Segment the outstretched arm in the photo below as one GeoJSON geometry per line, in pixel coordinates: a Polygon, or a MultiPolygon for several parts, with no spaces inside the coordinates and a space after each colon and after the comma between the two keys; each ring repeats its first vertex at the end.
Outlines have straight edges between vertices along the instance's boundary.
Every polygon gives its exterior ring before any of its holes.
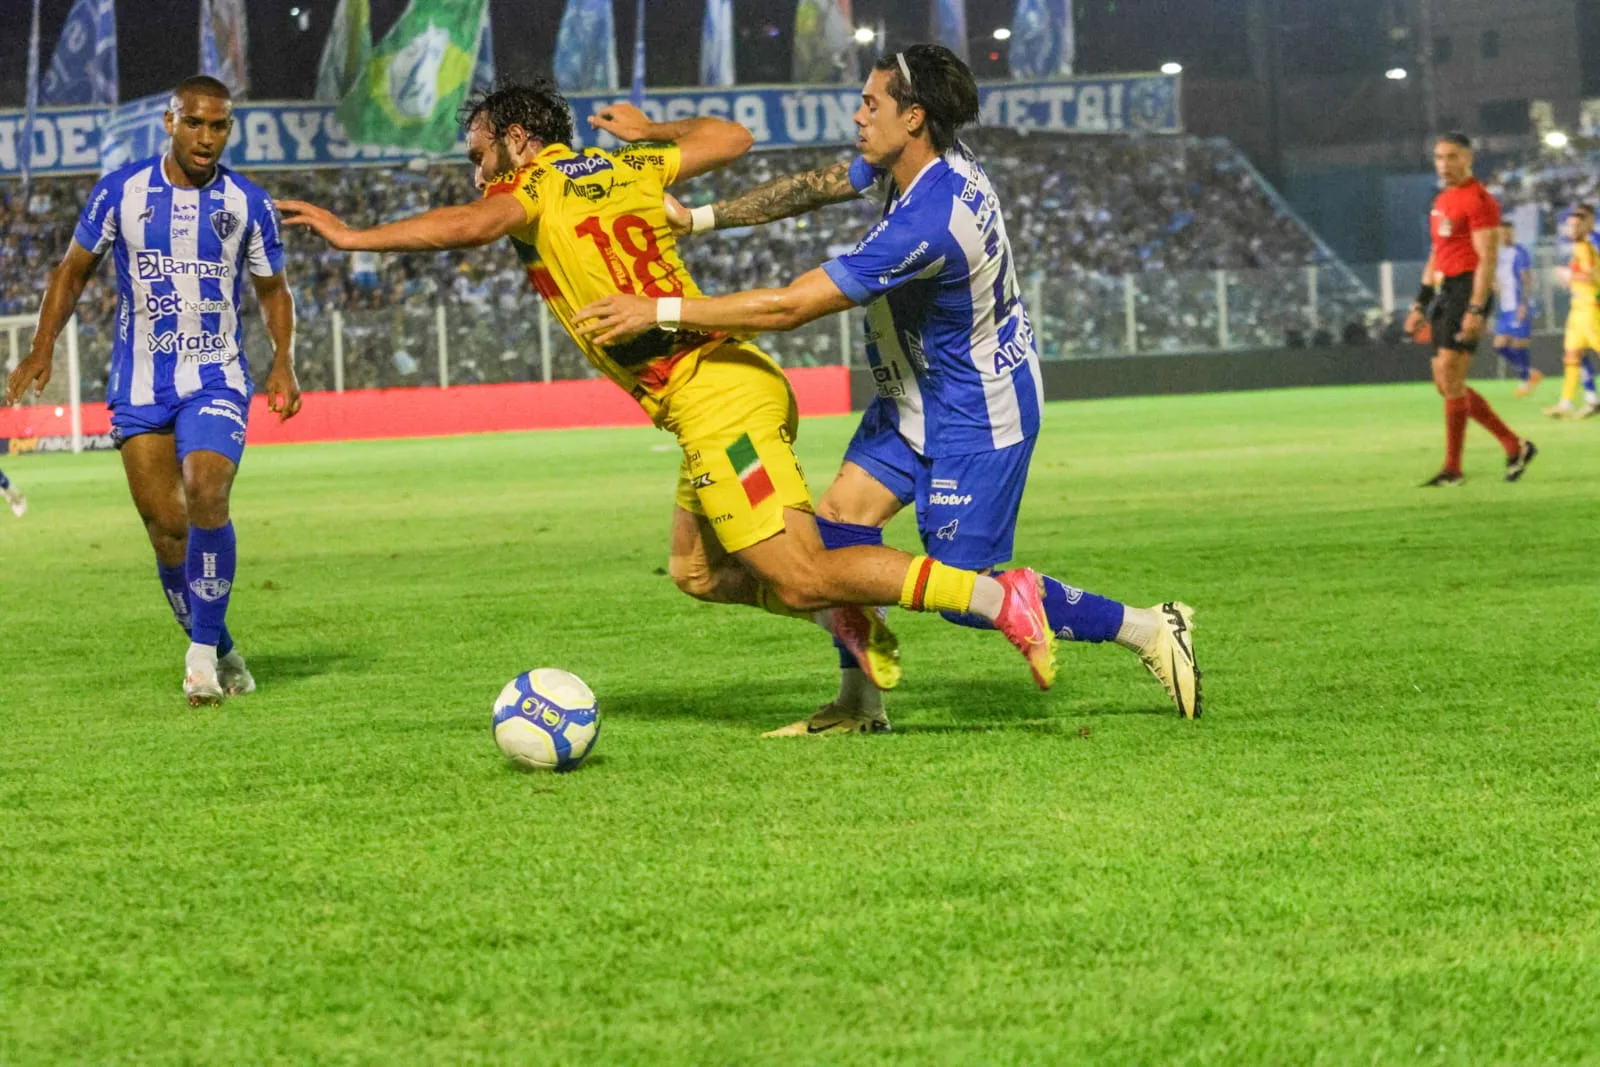
{"type": "Polygon", "coordinates": [[[521,202],[515,196],[489,196],[465,205],[437,208],[416,216],[364,230],[350,228],[330,212],[307,202],[291,200],[275,202],[286,225],[310,228],[335,248],[347,251],[365,250],[382,252],[427,251],[482,246],[507,235],[527,222],[527,215],[521,202]]]}
{"type": "Polygon", "coordinates": [[[727,165],[744,155],[754,143],[753,135],[742,124],[714,117],[699,117],[664,123],[653,122],[633,105],[620,103],[589,117],[590,127],[610,133],[626,142],[651,141],[674,142],[679,150],[679,165],[674,184],[727,165]]]}
{"type": "Polygon", "coordinates": [[[758,225],[810,212],[824,206],[859,199],[860,194],[850,181],[850,161],[844,160],[825,168],[777,178],[761,184],[735,197],[689,211],[669,198],[668,213],[675,235],[680,236],[692,232],[758,225]]]}
{"type": "Polygon", "coordinates": [[[580,334],[602,346],[624,342],[664,322],[673,322],[687,329],[749,333],[792,330],[817,319],[855,306],[823,268],[815,268],[782,289],[764,289],[708,298],[658,300],[634,295],[615,295],[592,303],[579,312],[575,321],[580,334]]]}

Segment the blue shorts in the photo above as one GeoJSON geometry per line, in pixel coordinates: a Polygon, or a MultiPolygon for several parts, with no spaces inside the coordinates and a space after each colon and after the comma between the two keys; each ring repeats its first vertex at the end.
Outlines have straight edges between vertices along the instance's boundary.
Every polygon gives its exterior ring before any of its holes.
{"type": "Polygon", "coordinates": [[[210,451],[226,456],[237,468],[244,452],[250,398],[227,387],[199,391],[172,404],[120,405],[111,411],[111,431],[114,444],[120,449],[125,441],[136,436],[152,433],[174,434],[179,463],[194,451],[210,451]]]}
{"type": "Polygon", "coordinates": [[[864,469],[903,504],[915,504],[918,529],[926,554],[939,561],[963,569],[984,570],[1012,559],[1015,529],[1035,440],[1031,439],[991,452],[934,458],[918,455],[887,420],[875,417],[870,409],[847,449],[844,459],[864,469]]]}
{"type": "Polygon", "coordinates": [[[1497,317],[1494,332],[1495,336],[1504,336],[1516,339],[1531,339],[1533,314],[1530,312],[1523,324],[1518,324],[1516,309],[1500,312],[1497,317]]]}

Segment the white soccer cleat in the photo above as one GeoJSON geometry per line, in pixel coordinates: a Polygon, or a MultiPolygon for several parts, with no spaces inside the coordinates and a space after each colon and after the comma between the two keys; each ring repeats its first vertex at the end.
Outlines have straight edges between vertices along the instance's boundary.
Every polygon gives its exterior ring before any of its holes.
{"type": "Polygon", "coordinates": [[[218,706],[223,703],[225,695],[215,670],[208,672],[201,670],[191,670],[186,673],[183,685],[185,695],[191,707],[208,706],[218,706]]]}
{"type": "Polygon", "coordinates": [[[218,663],[214,646],[191,645],[186,655],[186,671],[183,687],[185,695],[191,707],[216,706],[223,704],[225,693],[218,676],[218,663]]]}
{"type": "Polygon", "coordinates": [[[1161,617],[1161,624],[1154,639],[1146,650],[1140,653],[1141,660],[1167,691],[1184,718],[1194,719],[1200,717],[1203,707],[1201,684],[1202,673],[1198,668],[1193,646],[1193,609],[1181,602],[1167,602],[1152,609],[1161,617]]]}
{"type": "Polygon", "coordinates": [[[27,510],[27,501],[26,497],[19,493],[6,493],[8,503],[13,515],[19,518],[23,517],[27,510]]]}
{"type": "Polygon", "coordinates": [[[242,656],[235,650],[218,659],[217,670],[217,678],[226,695],[234,696],[252,693],[256,690],[256,684],[242,656]]]}

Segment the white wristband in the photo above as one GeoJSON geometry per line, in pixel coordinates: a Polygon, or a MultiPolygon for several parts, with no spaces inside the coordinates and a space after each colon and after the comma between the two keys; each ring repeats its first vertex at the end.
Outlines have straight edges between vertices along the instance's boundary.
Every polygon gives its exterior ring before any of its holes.
{"type": "Polygon", "coordinates": [[[670,332],[677,330],[681,319],[683,298],[661,298],[656,301],[656,322],[661,328],[670,332]]]}
{"type": "Polygon", "coordinates": [[[691,209],[690,213],[691,219],[691,234],[697,234],[716,229],[714,205],[705,205],[691,209]]]}

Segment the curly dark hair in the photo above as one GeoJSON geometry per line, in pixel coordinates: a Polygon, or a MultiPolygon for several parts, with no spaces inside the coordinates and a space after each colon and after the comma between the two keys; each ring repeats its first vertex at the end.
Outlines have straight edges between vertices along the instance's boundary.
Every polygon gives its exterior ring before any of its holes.
{"type": "Polygon", "coordinates": [[[887,90],[902,110],[914,106],[922,106],[931,142],[936,151],[943,152],[954,146],[958,129],[978,121],[980,113],[978,90],[971,69],[950,49],[938,44],[916,44],[901,52],[886,55],[874,63],[873,70],[891,72],[887,90]],[[907,84],[899,66],[902,56],[911,75],[911,83],[907,84]]]}
{"type": "Polygon", "coordinates": [[[572,112],[566,99],[550,81],[538,79],[530,83],[509,83],[498,85],[490,91],[470,96],[460,109],[459,116],[462,130],[466,131],[481,114],[495,140],[501,139],[512,125],[521,125],[534,138],[547,145],[558,144],[570,145],[574,136],[572,112]]]}

